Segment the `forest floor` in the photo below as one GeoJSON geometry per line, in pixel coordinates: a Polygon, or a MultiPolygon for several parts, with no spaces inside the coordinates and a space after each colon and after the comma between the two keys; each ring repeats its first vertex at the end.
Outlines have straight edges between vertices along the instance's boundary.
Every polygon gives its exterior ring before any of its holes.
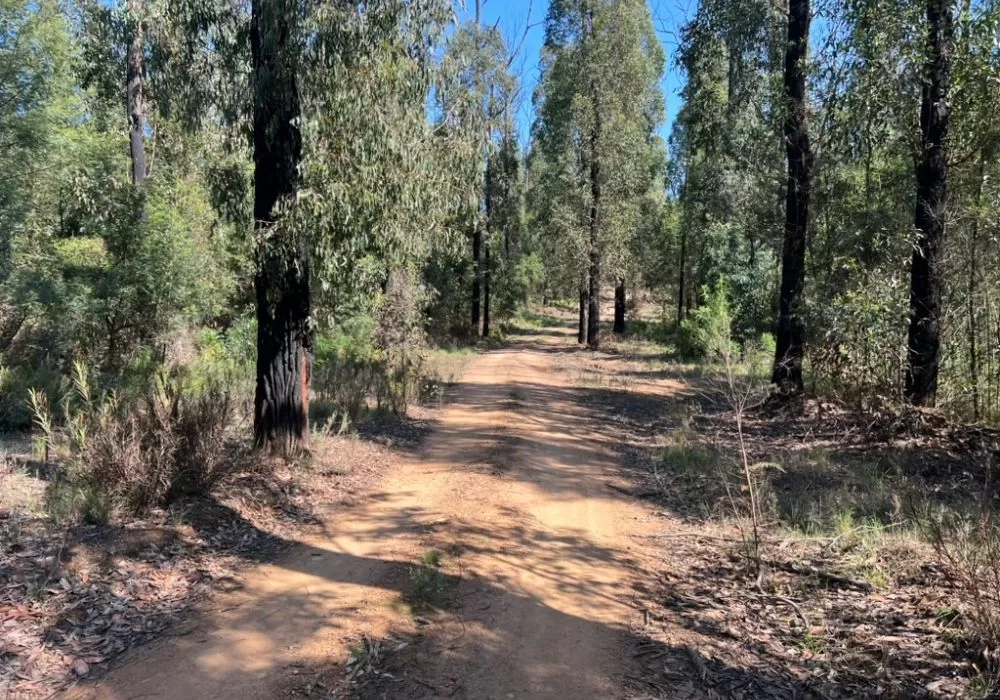
{"type": "Polygon", "coordinates": [[[500,346],[473,356],[444,406],[396,429],[403,439],[340,438],[325,440],[309,468],[315,490],[279,502],[309,510],[311,525],[280,528],[241,504],[218,502],[212,523],[184,522],[168,542],[144,542],[128,552],[102,551],[115,565],[98,569],[116,580],[111,600],[82,603],[82,591],[94,588],[86,567],[62,571],[62,547],[51,562],[49,618],[24,601],[0,606],[5,635],[33,613],[46,620],[43,631],[0,654],[19,659],[17,693],[42,698],[61,684],[54,673],[24,673],[30,657],[63,664],[63,697],[78,700],[224,698],[706,698],[961,697],[988,690],[957,643],[954,590],[927,544],[905,527],[881,527],[866,518],[921,494],[973,494],[978,478],[957,438],[942,435],[920,442],[898,431],[871,442],[879,426],[857,424],[839,410],[748,417],[746,435],[750,457],[783,465],[761,493],[773,515],[762,525],[760,557],[767,575],[754,582],[725,472],[738,458],[731,411],[716,398],[704,373],[669,361],[655,345],[624,341],[595,354],[577,348],[571,318],[553,311],[518,330],[500,346]],[[215,557],[181,567],[169,552],[229,536],[215,557]],[[115,629],[149,644],[102,646],[115,629]],[[165,589],[193,604],[173,606],[165,589]]]}

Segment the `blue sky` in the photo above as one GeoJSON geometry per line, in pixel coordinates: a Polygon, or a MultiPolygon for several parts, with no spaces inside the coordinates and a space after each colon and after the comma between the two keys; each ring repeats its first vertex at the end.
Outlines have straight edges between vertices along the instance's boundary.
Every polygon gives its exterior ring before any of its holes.
{"type": "MultiPolygon", "coordinates": [[[[524,97],[518,115],[518,125],[522,143],[527,141],[533,116],[530,97],[539,77],[538,62],[540,50],[544,40],[544,21],[550,0],[482,0],[482,23],[491,25],[496,24],[508,39],[508,43],[517,45],[523,35],[524,41],[513,67],[521,73],[524,84],[524,97]]],[[[648,0],[656,27],[667,56],[667,65],[662,85],[667,99],[667,121],[660,130],[665,139],[680,106],[679,90],[683,77],[673,63],[679,31],[688,17],[692,16],[697,6],[695,0],[648,0]]],[[[459,10],[460,20],[471,19],[474,15],[474,0],[464,0],[464,7],[459,10]]]]}

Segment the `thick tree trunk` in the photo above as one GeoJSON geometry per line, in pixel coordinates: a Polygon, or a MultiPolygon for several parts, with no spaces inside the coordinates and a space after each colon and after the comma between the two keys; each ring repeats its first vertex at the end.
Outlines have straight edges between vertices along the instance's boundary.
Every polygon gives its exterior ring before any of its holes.
{"type": "Polygon", "coordinates": [[[254,437],[256,447],[291,456],[309,450],[308,400],[311,369],[310,296],[308,247],[293,231],[283,230],[279,217],[281,206],[293,202],[299,185],[298,165],[301,158],[301,136],[298,128],[299,106],[295,54],[296,9],[291,0],[253,0],[251,41],[254,75],[254,91],[255,235],[257,243],[257,269],[255,277],[256,311],[258,326],[254,437]]]}
{"type": "Polygon", "coordinates": [[[916,167],[916,190],[915,223],[917,239],[911,262],[910,319],[908,334],[908,367],[905,379],[905,395],[912,404],[918,406],[934,406],[937,392],[940,348],[940,309],[942,285],[942,274],[940,257],[944,242],[948,167],[947,140],[949,125],[949,95],[953,29],[950,3],[945,0],[927,0],[927,57],[923,82],[920,119],[921,127],[921,148],[916,167]]]}
{"type": "Polygon", "coordinates": [[[142,89],[143,85],[143,33],[140,0],[126,0],[127,23],[130,30],[126,55],[126,110],[129,126],[130,151],[133,184],[141,187],[146,179],[147,171],[145,152],[144,114],[142,89]]]}
{"type": "Polygon", "coordinates": [[[484,266],[485,266],[483,278],[484,284],[483,321],[482,337],[487,338],[490,334],[490,317],[491,295],[491,263],[489,242],[484,244],[484,266]]]}
{"type": "Polygon", "coordinates": [[[473,271],[471,307],[471,331],[473,336],[478,335],[480,330],[481,286],[481,270],[480,263],[481,257],[482,235],[478,223],[473,225],[472,240],[472,253],[473,271]]]}
{"type": "Polygon", "coordinates": [[[805,331],[802,315],[804,303],[805,263],[812,156],[808,132],[805,93],[805,63],[807,54],[810,18],[809,0],[790,0],[788,8],[787,39],[784,76],[786,97],[785,137],[788,166],[785,231],[783,249],[776,350],[772,381],[784,393],[797,393],[803,390],[802,365],[804,353],[805,331]]]}
{"type": "Polygon", "coordinates": [[[614,319],[613,332],[620,335],[625,333],[626,329],[625,317],[626,301],[626,288],[624,279],[620,279],[615,288],[615,296],[614,319]]]}
{"type": "Polygon", "coordinates": [[[588,294],[585,286],[581,285],[579,296],[579,311],[578,334],[578,343],[582,344],[586,342],[587,322],[586,324],[588,300],[588,294]]]}

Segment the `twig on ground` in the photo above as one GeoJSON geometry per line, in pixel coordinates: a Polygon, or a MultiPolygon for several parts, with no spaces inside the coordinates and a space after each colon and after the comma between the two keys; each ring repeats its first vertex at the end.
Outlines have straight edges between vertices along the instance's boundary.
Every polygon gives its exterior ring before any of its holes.
{"type": "Polygon", "coordinates": [[[703,659],[697,649],[692,645],[685,646],[685,651],[690,661],[697,671],[700,679],[704,680],[708,677],[709,673],[708,669],[705,664],[703,659]]]}
{"type": "Polygon", "coordinates": [[[875,586],[865,581],[861,581],[837,574],[821,570],[816,567],[809,565],[801,565],[790,562],[769,562],[769,565],[777,569],[798,575],[805,575],[814,576],[826,582],[859,589],[870,593],[876,590],[875,586]]]}

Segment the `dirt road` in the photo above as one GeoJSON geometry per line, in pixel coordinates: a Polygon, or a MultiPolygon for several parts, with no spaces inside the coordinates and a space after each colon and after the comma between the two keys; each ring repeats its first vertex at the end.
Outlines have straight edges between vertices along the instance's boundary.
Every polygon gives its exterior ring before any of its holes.
{"type": "Polygon", "coordinates": [[[381,684],[379,693],[388,697],[529,698],[621,698],[629,659],[628,630],[637,615],[630,603],[633,576],[650,565],[652,553],[643,551],[635,536],[654,526],[646,508],[607,485],[620,483],[616,446],[583,400],[571,369],[580,357],[567,330],[552,329],[516,338],[508,348],[477,355],[417,458],[397,469],[370,498],[327,523],[324,535],[296,546],[279,561],[252,569],[233,590],[216,596],[210,606],[170,637],[133,654],[95,686],[75,689],[69,697],[93,700],[220,698],[244,700],[282,696],[294,680],[343,663],[361,634],[411,640],[398,654],[404,662],[394,681],[381,684]],[[443,553],[445,575],[431,583],[446,589],[444,611],[416,615],[399,602],[414,582],[412,567],[430,549],[443,553]]]}

